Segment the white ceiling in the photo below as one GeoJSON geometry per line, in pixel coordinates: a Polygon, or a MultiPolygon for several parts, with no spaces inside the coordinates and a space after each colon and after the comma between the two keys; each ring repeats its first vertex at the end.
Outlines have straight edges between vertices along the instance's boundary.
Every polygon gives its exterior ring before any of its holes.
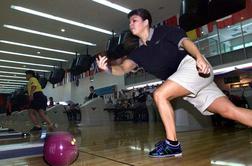
{"type": "MultiPolygon", "coordinates": [[[[11,5],[16,5],[35,10],[56,16],[76,21],[81,23],[99,27],[111,31],[120,32],[128,28],[128,23],[127,14],[121,12],[94,2],[91,0],[0,0],[0,40],[4,40],[21,43],[56,49],[81,53],[86,53],[86,47],[85,45],[38,35],[6,28],[2,26],[6,24],[34,30],[57,35],[80,40],[87,41],[98,45],[94,47],[89,45],[89,53],[92,55],[105,49],[106,43],[111,36],[106,34],[86,29],[72,25],[52,20],[15,10],[10,8],[11,5]],[[66,30],[64,33],[59,30],[62,28],[66,30]]],[[[179,13],[180,1],[162,0],[109,0],[112,2],[123,6],[130,9],[139,8],[147,8],[152,14],[154,24],[179,13]]],[[[0,50],[28,54],[65,59],[70,62],[61,64],[66,68],[68,67],[74,55],[65,54],[13,45],[2,43],[0,43],[0,50]],[[40,54],[36,54],[39,50],[40,54]]],[[[32,58],[0,53],[0,59],[13,60],[23,62],[52,65],[60,65],[61,63],[55,61],[32,58]]],[[[20,67],[24,67],[24,64],[18,64],[3,62],[0,61],[0,65],[20,67]]],[[[20,72],[22,73],[26,70],[8,69],[0,67],[0,71],[20,72]]],[[[47,70],[52,70],[52,68],[26,65],[26,68],[31,68],[47,70]]],[[[4,75],[12,75],[7,73],[4,75]]],[[[4,79],[0,76],[0,79],[4,79]]]]}

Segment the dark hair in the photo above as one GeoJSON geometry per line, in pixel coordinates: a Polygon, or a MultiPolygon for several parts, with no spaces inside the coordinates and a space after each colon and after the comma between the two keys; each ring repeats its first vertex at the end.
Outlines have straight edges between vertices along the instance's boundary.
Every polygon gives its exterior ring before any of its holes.
{"type": "Polygon", "coordinates": [[[89,88],[92,89],[94,89],[94,86],[90,86],[89,88]]]}
{"type": "Polygon", "coordinates": [[[33,76],[34,78],[35,76],[35,72],[32,70],[28,70],[24,72],[26,73],[24,74],[29,74],[33,76]]]}
{"type": "Polygon", "coordinates": [[[128,12],[128,18],[129,18],[134,15],[140,16],[143,20],[146,20],[146,18],[149,22],[149,27],[151,27],[152,22],[152,18],[150,12],[148,10],[141,8],[137,9],[132,10],[129,14],[128,12]]]}

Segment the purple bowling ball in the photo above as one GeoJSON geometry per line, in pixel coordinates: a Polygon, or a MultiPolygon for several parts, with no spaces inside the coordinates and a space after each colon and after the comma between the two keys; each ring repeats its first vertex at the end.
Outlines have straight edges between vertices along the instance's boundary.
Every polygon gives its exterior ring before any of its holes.
{"type": "Polygon", "coordinates": [[[44,147],[43,152],[44,150],[44,158],[46,162],[52,166],[67,166],[71,164],[77,159],[78,155],[78,148],[76,144],[76,139],[70,133],[66,132],[56,132],[48,135],[45,140],[44,147]]]}

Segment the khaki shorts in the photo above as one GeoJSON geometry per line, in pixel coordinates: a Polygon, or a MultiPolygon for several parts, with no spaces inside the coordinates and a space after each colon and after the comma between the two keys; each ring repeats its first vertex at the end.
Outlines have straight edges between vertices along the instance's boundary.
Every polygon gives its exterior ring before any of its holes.
{"type": "Polygon", "coordinates": [[[176,72],[167,79],[175,82],[182,86],[186,89],[193,93],[185,97],[182,98],[195,106],[203,115],[210,115],[214,114],[208,111],[207,110],[207,109],[214,100],[222,96],[225,96],[223,92],[216,85],[213,80],[214,74],[213,76],[213,72],[212,68],[211,71],[210,76],[204,77],[200,76],[197,69],[196,68],[196,63],[195,59],[188,55],[181,61],[181,62],[176,72]]]}

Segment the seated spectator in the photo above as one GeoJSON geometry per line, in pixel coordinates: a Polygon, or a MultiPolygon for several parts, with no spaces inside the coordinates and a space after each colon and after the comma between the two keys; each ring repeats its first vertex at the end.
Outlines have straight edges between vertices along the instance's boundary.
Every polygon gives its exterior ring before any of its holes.
{"type": "Polygon", "coordinates": [[[54,102],[53,97],[49,97],[49,103],[48,107],[53,107],[54,106],[54,102]]]}
{"type": "Polygon", "coordinates": [[[94,98],[98,97],[95,91],[93,86],[91,86],[89,87],[90,93],[88,97],[88,100],[90,100],[94,98]]]}

